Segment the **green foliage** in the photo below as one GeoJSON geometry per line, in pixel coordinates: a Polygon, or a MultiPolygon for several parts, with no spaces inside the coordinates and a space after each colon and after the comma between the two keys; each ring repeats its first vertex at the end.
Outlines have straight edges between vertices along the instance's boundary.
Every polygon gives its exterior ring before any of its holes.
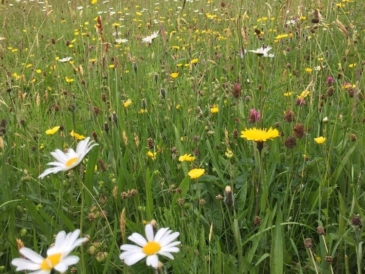
{"type": "Polygon", "coordinates": [[[130,243],[128,236],[135,232],[144,233],[144,224],[156,220],[157,226],[179,231],[180,250],[172,261],[160,256],[165,273],[364,273],[363,253],[364,187],[363,181],[365,141],[364,136],[364,22],[365,5],[360,1],[307,1],[306,6],[300,1],[129,1],[99,1],[91,6],[91,1],[5,1],[0,6],[0,67],[0,180],[2,187],[0,194],[0,273],[14,273],[11,259],[19,257],[16,238],[43,256],[60,230],[71,231],[78,228],[91,239],[73,253],[82,258],[75,267],[78,273],[156,273],[143,262],[127,267],[119,258],[121,244],[130,243]],[[37,178],[54,159],[49,153],[57,149],[75,148],[78,141],[69,135],[72,130],[95,140],[99,145],[91,150],[80,165],[69,171],[50,175],[41,180],[37,178]],[[241,131],[254,127],[261,129],[277,128],[281,136],[261,143],[241,138],[241,131]],[[249,52],[269,45],[272,58],[249,52]],[[202,177],[192,180],[187,172],[197,168],[206,170],[202,177]],[[142,38],[160,31],[151,44],[142,42],[142,38]],[[193,161],[178,161],[183,154],[191,154],[193,161]],[[62,127],[55,133],[48,136],[45,131],[56,126],[62,127]],[[260,119],[250,114],[251,108],[260,111],[260,119]],[[327,139],[320,145],[313,139],[322,136],[327,139]],[[73,57],[70,61],[60,62],[67,57],[73,57]],[[122,44],[119,38],[128,39],[122,44]]]}

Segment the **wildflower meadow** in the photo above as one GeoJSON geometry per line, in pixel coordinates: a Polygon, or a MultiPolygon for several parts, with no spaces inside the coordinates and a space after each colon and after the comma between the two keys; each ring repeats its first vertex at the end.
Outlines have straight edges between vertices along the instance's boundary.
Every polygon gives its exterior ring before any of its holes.
{"type": "Polygon", "coordinates": [[[103,274],[124,273],[182,274],[191,273],[331,273],[365,273],[363,221],[365,217],[364,177],[365,169],[365,21],[365,2],[360,0],[278,0],[274,1],[224,0],[1,0],[0,5],[0,209],[0,273],[29,273],[38,274],[61,273],[103,274]]]}

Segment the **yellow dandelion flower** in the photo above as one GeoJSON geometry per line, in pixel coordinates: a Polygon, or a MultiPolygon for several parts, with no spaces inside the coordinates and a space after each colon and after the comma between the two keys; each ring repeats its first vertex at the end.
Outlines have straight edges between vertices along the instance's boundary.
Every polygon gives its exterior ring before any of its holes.
{"type": "Polygon", "coordinates": [[[73,78],[70,78],[66,76],[65,79],[65,80],[67,83],[71,83],[75,81],[74,80],[73,78]]]}
{"type": "Polygon", "coordinates": [[[179,157],[179,159],[180,162],[186,162],[184,161],[188,162],[191,162],[195,160],[195,157],[193,156],[190,155],[192,154],[185,154],[179,157]]]}
{"type": "Polygon", "coordinates": [[[72,130],[70,134],[71,137],[73,137],[78,140],[82,140],[85,139],[85,136],[79,134],[74,132],[74,130],[72,130]]]}
{"type": "Polygon", "coordinates": [[[54,134],[59,130],[60,126],[56,126],[52,128],[45,131],[46,135],[53,135],[54,134]]]}
{"type": "Polygon", "coordinates": [[[281,35],[277,35],[275,39],[275,40],[279,40],[285,38],[289,37],[288,36],[288,34],[279,34],[281,35]]]}
{"type": "Polygon", "coordinates": [[[326,140],[326,138],[322,136],[316,138],[314,138],[314,141],[318,144],[323,144],[326,140]]]}
{"type": "Polygon", "coordinates": [[[173,72],[175,73],[171,73],[170,76],[171,78],[176,79],[179,75],[179,73],[177,72],[173,72]]]}
{"type": "Polygon", "coordinates": [[[132,103],[133,102],[129,99],[127,100],[123,103],[123,105],[125,108],[129,107],[132,103]]]}
{"type": "Polygon", "coordinates": [[[198,58],[195,58],[191,60],[190,63],[191,64],[197,64],[199,60],[198,58]]]}
{"type": "Polygon", "coordinates": [[[91,3],[92,4],[97,4],[97,0],[92,0],[91,3]]]}
{"type": "Polygon", "coordinates": [[[308,73],[310,73],[314,70],[310,68],[309,68],[305,68],[305,71],[308,73]]]}
{"type": "Polygon", "coordinates": [[[296,97],[299,99],[303,99],[307,97],[310,93],[310,91],[304,91],[302,92],[301,93],[301,94],[296,97]]]}
{"type": "Polygon", "coordinates": [[[219,111],[219,107],[218,109],[217,105],[212,105],[214,106],[210,108],[210,112],[213,114],[220,112],[219,111]]]}
{"type": "Polygon", "coordinates": [[[156,159],[157,152],[154,152],[148,151],[147,154],[148,157],[153,160],[157,160],[156,159]]]}
{"type": "Polygon", "coordinates": [[[205,169],[193,169],[189,171],[188,174],[191,180],[192,179],[197,179],[201,177],[205,172],[205,169]]]}
{"type": "Polygon", "coordinates": [[[277,137],[279,137],[279,133],[277,129],[276,129],[269,128],[269,130],[263,129],[263,130],[255,128],[251,128],[253,129],[246,129],[243,131],[241,131],[241,138],[244,138],[250,141],[260,142],[264,142],[268,140],[273,139],[277,137]]]}

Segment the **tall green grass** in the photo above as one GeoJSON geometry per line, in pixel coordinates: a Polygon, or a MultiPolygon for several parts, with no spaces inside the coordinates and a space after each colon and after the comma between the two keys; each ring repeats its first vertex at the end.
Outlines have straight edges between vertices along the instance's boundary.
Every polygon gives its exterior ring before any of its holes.
{"type": "Polygon", "coordinates": [[[181,250],[172,260],[161,259],[167,273],[360,273],[364,270],[362,247],[364,149],[364,24],[362,18],[365,6],[361,1],[279,1],[268,3],[261,1],[111,1],[90,5],[91,1],[69,2],[6,1],[0,8],[1,37],[0,46],[1,73],[0,78],[1,162],[0,225],[1,229],[0,262],[2,273],[14,273],[10,260],[19,256],[16,239],[43,255],[59,230],[81,229],[91,240],[75,252],[83,259],[75,267],[79,273],[155,273],[142,262],[128,268],[119,259],[120,245],[128,242],[127,236],[134,232],[142,232],[145,223],[155,219],[159,227],[167,227],[180,232],[181,250]],[[72,130],[85,136],[91,136],[100,145],[91,151],[81,165],[69,172],[49,176],[42,180],[37,178],[52,159],[50,151],[76,146],[77,141],[69,135],[72,130]],[[253,127],[278,129],[281,137],[265,142],[261,153],[254,142],[239,138],[243,129],[253,127]],[[266,58],[247,51],[242,58],[239,53],[264,46],[273,46],[274,58],[266,58]],[[192,168],[205,168],[205,175],[192,181],[187,174],[192,168]],[[261,119],[254,123],[248,123],[250,109],[260,110],[261,119]],[[142,42],[142,38],[156,31],[160,34],[150,45],[142,42]],[[124,209],[127,235],[121,235],[119,219],[124,209]],[[234,203],[226,203],[225,193],[226,185],[232,188],[234,203]],[[178,157],[186,153],[197,157],[193,162],[179,162],[178,157]],[[55,135],[46,135],[44,131],[57,125],[62,127],[55,135]],[[317,144],[313,139],[320,136],[327,138],[323,144],[317,144]],[[116,37],[128,39],[127,43],[115,44],[116,37]],[[303,137],[294,130],[303,125],[303,137]],[[64,57],[72,57],[71,62],[58,62],[64,57]],[[304,99],[297,98],[304,91],[310,91],[304,99]],[[220,110],[216,113],[210,112],[213,105],[220,110]],[[179,72],[175,80],[170,74],[179,72]],[[155,159],[146,155],[156,153],[155,159]],[[123,105],[129,99],[132,105],[123,105]]]}

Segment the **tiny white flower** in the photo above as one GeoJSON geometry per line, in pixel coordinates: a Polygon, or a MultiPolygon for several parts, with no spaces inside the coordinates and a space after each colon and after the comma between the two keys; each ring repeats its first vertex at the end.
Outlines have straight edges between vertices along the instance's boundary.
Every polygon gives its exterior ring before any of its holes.
{"type": "Polygon", "coordinates": [[[329,120],[327,116],[325,117],[324,117],[322,121],[325,123],[327,123],[329,120]]]}
{"type": "Polygon", "coordinates": [[[296,25],[297,21],[293,19],[289,20],[287,20],[286,23],[287,26],[292,26],[296,25]]]}
{"type": "Polygon", "coordinates": [[[80,233],[79,228],[73,232],[66,234],[64,230],[58,233],[55,240],[55,244],[47,250],[47,256],[48,257],[44,258],[37,253],[30,249],[23,246],[19,251],[26,259],[21,258],[17,258],[12,260],[12,265],[17,266],[16,271],[29,270],[35,272],[30,272],[30,274],[47,274],[51,273],[51,270],[54,269],[61,273],[66,271],[69,266],[77,264],[79,260],[78,256],[69,255],[76,247],[80,246],[83,242],[87,241],[87,238],[78,238],[80,233]]]}
{"type": "Polygon", "coordinates": [[[153,34],[142,39],[142,43],[143,42],[151,44],[153,40],[154,39],[158,37],[158,35],[159,31],[155,31],[153,34]]]}
{"type": "Polygon", "coordinates": [[[54,167],[46,169],[38,178],[42,179],[46,176],[52,173],[54,174],[62,171],[66,171],[71,169],[78,165],[92,148],[98,144],[93,141],[89,142],[90,138],[91,137],[87,137],[87,138],[79,142],[76,149],[76,152],[71,148],[65,153],[58,149],[50,154],[58,161],[49,163],[47,164],[54,167]]]}
{"type": "Polygon", "coordinates": [[[57,60],[62,63],[67,62],[68,62],[73,59],[71,58],[73,57],[67,57],[57,60]]]}
{"type": "Polygon", "coordinates": [[[319,66],[314,67],[315,72],[316,71],[320,71],[324,68],[326,67],[324,66],[319,65],[319,66]]]}
{"type": "Polygon", "coordinates": [[[119,38],[115,40],[115,43],[119,44],[123,43],[127,43],[128,41],[128,39],[125,39],[119,38]]]}
{"type": "Polygon", "coordinates": [[[153,228],[151,224],[147,224],[145,228],[146,239],[138,233],[134,233],[127,238],[130,240],[137,244],[137,245],[124,244],[119,248],[123,251],[120,255],[120,259],[125,261],[123,262],[128,265],[132,265],[136,263],[146,257],[147,257],[146,262],[147,266],[151,266],[157,269],[159,260],[157,255],[162,255],[171,259],[174,259],[171,253],[179,252],[179,248],[175,247],[181,243],[178,241],[173,241],[179,236],[179,232],[173,232],[167,228],[162,228],[157,231],[156,235],[154,235],[153,228]]]}
{"type": "Polygon", "coordinates": [[[266,57],[270,57],[270,58],[274,57],[274,54],[268,54],[268,50],[269,51],[273,48],[270,46],[264,46],[256,50],[249,50],[247,51],[252,52],[260,56],[266,57]]]}

